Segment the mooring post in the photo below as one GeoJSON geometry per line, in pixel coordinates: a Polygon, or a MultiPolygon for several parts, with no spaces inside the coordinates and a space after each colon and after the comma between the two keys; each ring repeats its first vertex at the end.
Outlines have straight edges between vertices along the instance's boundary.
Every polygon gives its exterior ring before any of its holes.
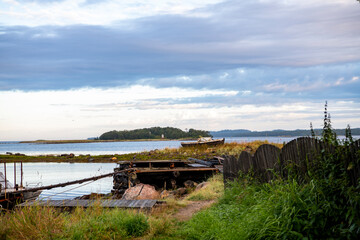
{"type": "Polygon", "coordinates": [[[20,162],[21,166],[21,179],[20,186],[22,189],[23,185],[23,162],[22,161],[20,162]]]}
{"type": "Polygon", "coordinates": [[[6,164],[4,161],[4,168],[5,182],[5,192],[7,188],[7,177],[6,168],[6,164]]]}
{"type": "Polygon", "coordinates": [[[16,185],[16,162],[14,162],[14,188],[16,185]]]}
{"type": "Polygon", "coordinates": [[[5,198],[6,200],[6,195],[7,183],[6,168],[6,162],[4,162],[4,167],[5,181],[5,188],[4,192],[5,198]]]}

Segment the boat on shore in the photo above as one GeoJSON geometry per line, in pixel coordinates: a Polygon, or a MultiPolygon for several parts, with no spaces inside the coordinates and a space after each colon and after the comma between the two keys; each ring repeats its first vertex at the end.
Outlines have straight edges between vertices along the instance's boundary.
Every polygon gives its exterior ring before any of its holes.
{"type": "Polygon", "coordinates": [[[219,139],[213,139],[210,137],[201,137],[203,138],[199,138],[196,142],[181,142],[182,147],[187,147],[204,146],[213,146],[220,145],[224,144],[225,140],[225,138],[219,139]]]}

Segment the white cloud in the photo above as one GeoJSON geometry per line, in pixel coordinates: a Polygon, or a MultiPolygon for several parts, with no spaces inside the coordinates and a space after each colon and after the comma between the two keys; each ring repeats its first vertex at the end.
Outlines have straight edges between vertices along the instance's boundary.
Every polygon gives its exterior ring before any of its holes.
{"type": "Polygon", "coordinates": [[[64,139],[83,138],[100,135],[102,132],[114,129],[124,129],[139,128],[147,126],[159,125],[179,126],[182,120],[204,118],[209,109],[203,103],[194,103],[187,101],[183,104],[181,100],[196,97],[232,96],[236,95],[238,91],[204,90],[196,90],[173,88],[158,89],[139,85],[126,88],[117,88],[105,89],[87,88],[64,91],[33,91],[29,92],[17,91],[10,91],[2,92],[0,96],[0,112],[7,112],[0,120],[0,140],[39,139],[64,139]]]}
{"type": "Polygon", "coordinates": [[[173,0],[159,0],[155,1],[135,0],[113,1],[100,1],[95,4],[86,4],[86,0],[70,0],[46,2],[36,1],[22,1],[0,0],[0,22],[5,25],[20,25],[29,26],[52,25],[90,24],[91,25],[107,25],[119,20],[124,20],[157,15],[170,14],[184,14],[196,8],[203,7],[209,4],[220,2],[220,0],[196,0],[198,1],[186,0],[181,1],[173,0]]]}
{"type": "MultiPolygon", "coordinates": [[[[157,89],[152,87],[142,86],[131,86],[133,87],[104,89],[90,88],[56,91],[36,91],[32,92],[16,91],[0,92],[0,111],[4,113],[0,120],[0,140],[70,139],[83,139],[89,137],[97,136],[106,131],[139,128],[157,126],[169,126],[181,128],[195,128],[207,130],[237,129],[242,128],[253,130],[267,130],[277,128],[287,129],[308,128],[309,122],[313,122],[314,127],[321,127],[323,104],[322,100],[313,102],[301,101],[285,102],[276,104],[264,103],[238,104],[225,104],[208,101],[214,98],[231,101],[235,96],[248,98],[251,91],[244,91],[238,96],[238,91],[210,90],[195,90],[176,88],[157,89]],[[193,101],[197,97],[203,98],[202,101],[193,101]]],[[[354,127],[360,121],[359,103],[352,101],[329,101],[329,110],[333,117],[334,127],[345,127],[348,123],[354,127]]]]}

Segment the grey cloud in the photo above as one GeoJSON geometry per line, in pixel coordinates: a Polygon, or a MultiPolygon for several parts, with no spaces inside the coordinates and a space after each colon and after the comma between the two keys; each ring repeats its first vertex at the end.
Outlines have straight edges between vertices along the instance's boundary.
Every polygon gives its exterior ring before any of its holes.
{"type": "Polygon", "coordinates": [[[333,93],[340,88],[344,90],[344,94],[355,97],[360,85],[356,83],[340,86],[332,84],[340,77],[348,79],[359,74],[360,53],[360,26],[358,22],[360,12],[357,5],[338,5],[330,3],[305,7],[275,3],[263,3],[251,1],[228,1],[222,3],[193,11],[189,16],[165,15],[118,22],[111,27],[78,25],[61,27],[49,26],[31,28],[27,27],[0,27],[0,89],[65,89],[85,86],[106,87],[136,84],[141,83],[161,87],[175,86],[197,88],[218,88],[244,90],[250,90],[255,93],[270,94],[274,93],[291,94],[287,89],[297,86],[302,86],[301,95],[316,96],[322,90],[303,87],[316,82],[333,93]],[[246,70],[244,74],[236,72],[240,67],[246,70]],[[195,17],[207,13],[210,17],[195,17]],[[230,76],[222,77],[227,71],[230,76]]]}

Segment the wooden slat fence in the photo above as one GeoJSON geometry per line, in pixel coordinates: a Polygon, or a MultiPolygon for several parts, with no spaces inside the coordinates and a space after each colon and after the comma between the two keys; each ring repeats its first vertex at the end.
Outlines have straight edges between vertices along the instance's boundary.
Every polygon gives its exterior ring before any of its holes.
{"type": "MultiPolygon", "coordinates": [[[[281,150],[273,145],[265,144],[259,147],[253,157],[250,153],[243,151],[238,158],[231,156],[226,157],[223,166],[224,183],[228,182],[238,178],[240,171],[246,174],[252,171],[255,177],[262,182],[268,182],[276,177],[288,178],[291,174],[296,174],[299,180],[306,181],[308,169],[314,167],[316,163],[315,159],[322,153],[322,150],[332,153],[335,151],[335,147],[320,141],[320,140],[308,137],[300,137],[287,143],[281,150]]],[[[355,159],[359,159],[360,149],[360,140],[356,140],[353,144],[349,149],[350,149],[348,160],[349,167],[348,171],[352,184],[356,185],[360,176],[360,163],[355,159]]]]}

